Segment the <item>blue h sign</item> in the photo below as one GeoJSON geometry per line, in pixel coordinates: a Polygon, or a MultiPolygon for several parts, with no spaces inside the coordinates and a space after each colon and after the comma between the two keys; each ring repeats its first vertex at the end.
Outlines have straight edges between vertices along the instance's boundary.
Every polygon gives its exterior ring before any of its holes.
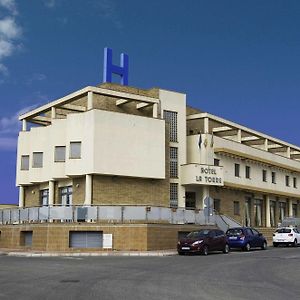
{"type": "Polygon", "coordinates": [[[106,47],[105,49],[104,47],[104,61],[103,78],[103,82],[112,82],[112,74],[116,74],[121,76],[121,84],[127,86],[128,84],[128,77],[129,63],[128,55],[123,53],[121,53],[120,58],[120,66],[114,65],[112,62],[112,49],[106,47]]]}

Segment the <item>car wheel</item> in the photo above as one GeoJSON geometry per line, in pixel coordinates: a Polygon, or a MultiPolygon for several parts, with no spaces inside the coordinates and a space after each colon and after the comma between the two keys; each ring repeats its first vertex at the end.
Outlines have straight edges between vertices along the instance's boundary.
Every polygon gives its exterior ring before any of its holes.
{"type": "Polygon", "coordinates": [[[266,241],[264,241],[262,247],[261,248],[262,250],[266,250],[267,249],[267,245],[266,241]]]}
{"type": "Polygon", "coordinates": [[[225,254],[228,254],[230,250],[230,249],[228,244],[226,244],[223,250],[224,255],[225,254]]]}
{"type": "Polygon", "coordinates": [[[278,247],[278,243],[273,242],[273,246],[275,247],[278,247]]]}
{"type": "Polygon", "coordinates": [[[293,247],[297,247],[298,242],[297,242],[296,238],[293,243],[293,247]]]}
{"type": "Polygon", "coordinates": [[[251,247],[251,246],[248,242],[245,247],[244,246],[245,251],[250,251],[251,247]]]}
{"type": "Polygon", "coordinates": [[[208,246],[206,245],[203,246],[202,254],[206,256],[208,255],[208,246]]]}

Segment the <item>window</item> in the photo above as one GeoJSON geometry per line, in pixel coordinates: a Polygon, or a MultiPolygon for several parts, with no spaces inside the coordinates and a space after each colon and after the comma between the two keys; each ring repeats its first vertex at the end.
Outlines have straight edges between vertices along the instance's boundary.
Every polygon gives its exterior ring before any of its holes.
{"type": "Polygon", "coordinates": [[[295,219],[297,216],[297,204],[292,204],[292,214],[295,219]]]}
{"type": "Polygon", "coordinates": [[[251,169],[250,166],[246,166],[245,169],[245,177],[248,179],[250,179],[250,173],[251,169]]]}
{"type": "Polygon", "coordinates": [[[178,148],[174,147],[170,147],[170,177],[173,178],[177,178],[178,176],[178,148]]]}
{"type": "Polygon", "coordinates": [[[43,166],[43,152],[33,152],[33,162],[32,167],[35,168],[42,168],[43,166]]]}
{"type": "Polygon", "coordinates": [[[287,207],[285,202],[279,202],[279,218],[281,222],[285,217],[286,215],[286,207],[287,207]]]}
{"type": "Polygon", "coordinates": [[[285,180],[286,186],[288,186],[289,188],[290,184],[289,179],[290,179],[288,175],[285,176],[285,180]]]}
{"type": "Polygon", "coordinates": [[[60,198],[62,206],[68,206],[72,205],[72,186],[66,186],[68,187],[64,187],[60,188],[60,198]]]}
{"type": "Polygon", "coordinates": [[[275,184],[276,184],[276,173],[274,172],[272,172],[272,183],[275,184]]]}
{"type": "Polygon", "coordinates": [[[267,171],[266,170],[262,170],[262,180],[263,182],[267,182],[267,171]]]}
{"type": "Polygon", "coordinates": [[[65,162],[65,158],[66,148],[65,146],[55,146],[55,150],[54,159],[55,162],[65,162]]]}
{"type": "Polygon", "coordinates": [[[297,178],[295,177],[293,177],[293,187],[296,188],[297,188],[297,178]]]}
{"type": "Polygon", "coordinates": [[[170,141],[173,142],[177,142],[177,112],[175,112],[164,110],[164,118],[169,125],[169,133],[170,141]]]}
{"type": "Polygon", "coordinates": [[[240,215],[240,205],[239,201],[234,201],[234,215],[240,215]]]}
{"type": "Polygon", "coordinates": [[[40,205],[43,206],[48,206],[49,202],[49,189],[43,189],[45,190],[40,190],[40,205]]]}
{"type": "Polygon", "coordinates": [[[70,159],[80,159],[81,157],[81,142],[70,142],[70,159]]]}
{"type": "Polygon", "coordinates": [[[262,200],[254,200],[254,216],[255,226],[262,226],[262,200]]]}
{"type": "Polygon", "coordinates": [[[29,155],[22,155],[21,158],[21,170],[29,170],[29,155]]]}
{"type": "Polygon", "coordinates": [[[240,164],[235,164],[235,175],[236,177],[240,177],[240,164]]]}
{"type": "Polygon", "coordinates": [[[178,184],[176,183],[170,183],[170,207],[174,207],[174,208],[178,207],[178,184]]]}
{"type": "Polygon", "coordinates": [[[220,199],[214,199],[214,210],[218,213],[220,213],[221,204],[220,199]]]}
{"type": "Polygon", "coordinates": [[[214,166],[220,166],[220,159],[214,159],[214,166]]]}

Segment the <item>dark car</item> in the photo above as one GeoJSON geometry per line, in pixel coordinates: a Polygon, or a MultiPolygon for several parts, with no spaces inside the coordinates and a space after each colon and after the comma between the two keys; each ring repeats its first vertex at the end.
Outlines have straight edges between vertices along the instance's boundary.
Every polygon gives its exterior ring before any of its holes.
{"type": "Polygon", "coordinates": [[[267,242],[265,237],[255,229],[254,228],[246,227],[235,227],[237,228],[232,228],[228,229],[226,233],[227,237],[227,241],[229,245],[230,248],[239,248],[243,250],[248,251],[252,248],[260,248],[264,250],[267,248],[267,242]]]}
{"type": "Polygon", "coordinates": [[[229,251],[229,246],[228,246],[225,233],[221,230],[215,229],[202,229],[204,230],[194,231],[189,233],[186,237],[181,239],[178,241],[177,250],[179,255],[190,253],[200,253],[206,255],[211,251],[222,251],[227,254],[229,251]]]}

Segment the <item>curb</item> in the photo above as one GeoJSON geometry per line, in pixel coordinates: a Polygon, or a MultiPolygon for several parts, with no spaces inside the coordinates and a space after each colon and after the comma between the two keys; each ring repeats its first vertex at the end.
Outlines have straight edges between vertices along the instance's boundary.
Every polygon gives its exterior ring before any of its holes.
{"type": "Polygon", "coordinates": [[[127,257],[157,257],[172,256],[177,255],[177,251],[171,251],[139,252],[113,252],[97,253],[93,252],[89,253],[56,253],[58,252],[50,253],[49,252],[43,253],[21,252],[16,252],[10,251],[12,252],[0,252],[0,255],[3,255],[17,257],[106,257],[110,256],[127,257]]]}

